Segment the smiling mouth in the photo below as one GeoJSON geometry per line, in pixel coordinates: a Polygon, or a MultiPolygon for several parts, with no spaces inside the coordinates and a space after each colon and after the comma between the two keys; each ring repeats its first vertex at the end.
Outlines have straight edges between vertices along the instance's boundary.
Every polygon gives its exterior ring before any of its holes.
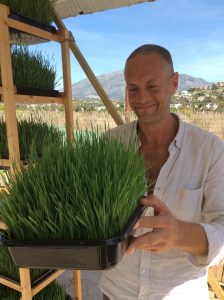
{"type": "Polygon", "coordinates": [[[134,108],[142,110],[145,109],[150,108],[154,106],[156,106],[156,104],[150,104],[152,105],[142,106],[137,106],[134,108]]]}

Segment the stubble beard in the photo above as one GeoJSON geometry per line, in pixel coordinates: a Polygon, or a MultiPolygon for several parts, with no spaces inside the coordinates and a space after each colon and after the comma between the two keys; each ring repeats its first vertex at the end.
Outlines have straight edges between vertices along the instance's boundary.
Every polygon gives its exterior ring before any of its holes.
{"type": "Polygon", "coordinates": [[[138,121],[143,124],[148,125],[154,125],[158,123],[164,118],[165,114],[165,113],[160,112],[157,110],[154,112],[143,115],[139,113],[135,110],[134,111],[135,113],[138,118],[138,121]]]}

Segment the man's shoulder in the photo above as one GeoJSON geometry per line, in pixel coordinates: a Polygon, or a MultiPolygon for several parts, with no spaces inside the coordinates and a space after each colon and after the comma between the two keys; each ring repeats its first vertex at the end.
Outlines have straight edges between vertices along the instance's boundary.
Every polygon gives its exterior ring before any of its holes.
{"type": "Polygon", "coordinates": [[[128,144],[134,140],[137,136],[137,120],[133,121],[132,122],[117,126],[118,127],[113,128],[108,131],[108,135],[113,138],[117,138],[118,139],[125,144],[128,144]]]}
{"type": "Polygon", "coordinates": [[[120,125],[118,126],[109,130],[108,132],[113,135],[119,135],[124,133],[125,134],[129,133],[134,131],[137,125],[137,121],[136,120],[122,125],[120,125]]]}
{"type": "Polygon", "coordinates": [[[199,127],[195,125],[187,123],[185,123],[185,131],[187,139],[193,139],[197,144],[201,145],[205,143],[208,144],[217,145],[221,147],[224,147],[224,143],[218,136],[213,133],[199,127]]]}

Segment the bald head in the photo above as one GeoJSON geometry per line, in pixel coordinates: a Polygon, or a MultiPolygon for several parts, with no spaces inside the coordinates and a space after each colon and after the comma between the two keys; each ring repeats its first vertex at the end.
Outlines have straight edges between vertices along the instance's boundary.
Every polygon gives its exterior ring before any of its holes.
{"type": "Polygon", "coordinates": [[[143,45],[134,50],[129,56],[126,61],[125,68],[126,70],[127,63],[133,58],[138,55],[146,55],[155,54],[159,56],[162,61],[164,61],[166,64],[170,73],[173,74],[174,72],[173,63],[171,55],[169,51],[165,48],[161,46],[152,44],[146,44],[144,45],[143,45]]]}

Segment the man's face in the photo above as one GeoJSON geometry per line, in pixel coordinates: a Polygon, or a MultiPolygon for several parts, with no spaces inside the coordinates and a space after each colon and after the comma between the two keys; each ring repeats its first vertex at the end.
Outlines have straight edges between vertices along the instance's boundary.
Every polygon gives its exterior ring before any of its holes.
{"type": "Polygon", "coordinates": [[[153,124],[158,122],[166,117],[170,111],[170,102],[171,96],[176,92],[178,81],[178,74],[176,73],[172,74],[169,65],[165,61],[161,59],[159,55],[152,53],[154,54],[136,55],[127,62],[125,70],[125,76],[127,87],[127,94],[130,105],[137,116],[140,122],[144,123],[153,124]]]}

